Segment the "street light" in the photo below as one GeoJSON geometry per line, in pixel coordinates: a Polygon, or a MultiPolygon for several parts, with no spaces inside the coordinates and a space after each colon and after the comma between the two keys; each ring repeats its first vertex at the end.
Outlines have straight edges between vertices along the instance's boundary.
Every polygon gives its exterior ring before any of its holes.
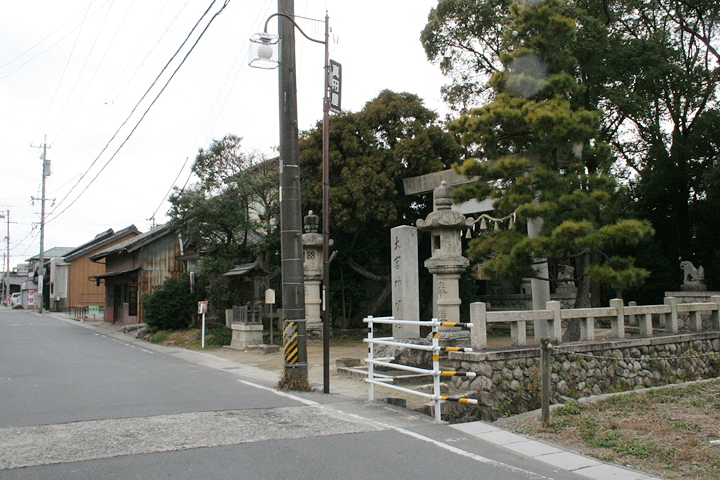
{"type": "MultiPolygon", "coordinates": [[[[323,294],[322,303],[323,325],[323,363],[324,393],[329,393],[329,337],[330,333],[329,322],[328,296],[329,290],[329,194],[329,128],[330,94],[329,86],[331,70],[329,55],[329,17],[327,13],[324,20],[325,26],[324,40],[319,40],[309,37],[295,21],[293,15],[285,13],[275,13],[266,20],[263,33],[253,35],[250,40],[250,47],[248,55],[248,63],[251,67],[270,69],[280,66],[281,62],[281,56],[282,37],[267,33],[268,23],[275,16],[287,19],[306,38],[310,41],[325,45],[323,116],[323,258],[323,294]]],[[[295,209],[292,213],[294,222],[301,218],[301,209],[295,209]]],[[[281,132],[281,190],[283,185],[282,177],[283,163],[282,153],[283,149],[282,141],[284,136],[281,132]]],[[[281,233],[285,228],[286,218],[281,214],[281,233]]],[[[292,1],[284,8],[279,9],[292,12],[292,1]]],[[[294,241],[300,243],[299,252],[303,248],[299,234],[294,241]]],[[[281,234],[281,243],[286,241],[285,235],[281,234]]],[[[284,118],[281,109],[281,131],[284,118]]],[[[294,50],[294,39],[291,35],[292,46],[292,53],[294,50]]],[[[286,295],[283,295],[283,307],[285,307],[286,295]]],[[[302,341],[306,341],[303,331],[302,341]]],[[[284,243],[280,248],[285,251],[284,243]]],[[[291,61],[294,64],[294,52],[291,61]]],[[[283,272],[286,265],[283,260],[283,272]]],[[[290,88],[295,88],[294,81],[290,88]]],[[[291,98],[296,98],[295,91],[291,98]]],[[[282,79],[283,68],[280,73],[282,79]]],[[[281,92],[283,87],[281,79],[281,92]]],[[[293,141],[297,141],[297,135],[293,141]]]]}
{"type": "Polygon", "coordinates": [[[279,36],[265,32],[253,35],[250,40],[250,48],[248,54],[248,63],[251,67],[267,69],[273,69],[278,67],[281,59],[280,48],[281,42],[279,36]]]}

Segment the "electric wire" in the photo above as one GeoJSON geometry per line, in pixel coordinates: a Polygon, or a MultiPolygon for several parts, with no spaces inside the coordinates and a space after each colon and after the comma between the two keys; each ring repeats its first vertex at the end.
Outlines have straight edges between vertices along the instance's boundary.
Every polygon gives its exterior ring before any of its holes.
{"type": "MultiPolygon", "coordinates": [[[[71,22],[85,11],[89,9],[92,5],[92,2],[89,6],[82,9],[76,15],[39,41],[34,45],[22,53],[11,60],[0,66],[1,69],[11,64],[39,45],[58,31],[71,22]]],[[[0,80],[7,78],[19,70],[29,62],[51,49],[75,31],[79,27],[75,27],[57,41],[42,51],[38,53],[26,61],[14,70],[0,78],[0,80]]],[[[91,16],[98,12],[106,4],[114,0],[107,0],[104,4],[99,7],[97,11],[92,14],[91,16]]]]}
{"type": "MultiPolygon", "coordinates": [[[[231,0],[225,0],[223,5],[219,11],[214,14],[191,47],[158,94],[155,97],[131,131],[101,169],[89,183],[67,207],[57,214],[51,213],[52,217],[47,220],[48,222],[57,218],[70,208],[87,190],[94,182],[116,156],[117,154],[127,142],[154,105],[160,96],[165,90],[178,71],[182,66],[212,23],[228,5],[231,0]]],[[[93,163],[94,166],[102,153],[106,150],[110,143],[117,135],[120,129],[118,131],[103,149],[93,163]]],[[[138,105],[133,109],[133,113],[139,105],[138,101],[138,105]]],[[[120,128],[127,123],[127,119],[120,128]]],[[[88,170],[83,177],[90,171],[88,170]]],[[[63,200],[67,198],[66,194],[63,200]]],[[[216,0],[210,5],[214,4],[216,0]]],[[[142,97],[145,98],[147,94],[142,97]]]]}
{"type": "MultiPolygon", "coordinates": [[[[70,32],[57,42],[44,51],[46,51],[53,47],[58,43],[69,36],[73,31],[80,29],[74,43],[71,51],[50,102],[50,106],[51,108],[66,72],[81,33],[87,19],[100,11],[100,10],[112,0],[108,0],[97,10],[90,15],[90,12],[93,2],[92,0],[89,6],[77,14],[73,19],[79,16],[83,11],[85,15],[82,21],[78,27],[72,29],[70,32]]],[[[40,128],[35,136],[39,135],[51,110],[47,110],[41,124],[40,128]]],[[[32,172],[31,166],[25,174],[24,180],[22,182],[18,182],[14,185],[21,185],[25,183],[32,172]]],[[[21,172],[21,177],[26,165],[31,165],[28,161],[29,151],[26,157],[21,172]]],[[[31,60],[32,58],[12,72],[4,77],[0,77],[0,79],[5,78],[21,68],[31,60]]],[[[14,194],[14,187],[10,194],[14,194]]]]}
{"type": "MultiPolygon", "coordinates": [[[[125,21],[129,12],[134,4],[133,0],[128,7],[120,23],[117,28],[100,61],[93,72],[77,102],[80,103],[86,95],[106,57],[125,21]]],[[[63,108],[67,106],[79,82],[83,72],[101,35],[104,31],[104,27],[112,10],[112,4],[108,9],[93,42],[91,49],[90,49],[71,89],[67,96],[65,104],[63,108]]],[[[57,135],[61,133],[73,117],[77,109],[73,109],[69,114],[65,122],[57,135]]]]}
{"type": "MultiPolygon", "coordinates": [[[[147,53],[143,59],[142,59],[133,73],[128,79],[125,85],[108,103],[113,104],[118,98],[128,87],[140,70],[150,55],[155,51],[155,47],[152,47],[147,53]]],[[[187,6],[190,0],[187,0],[180,10],[174,17],[161,36],[156,40],[156,46],[160,44],[163,39],[171,29],[178,17],[187,6]]],[[[117,79],[113,85],[109,90],[109,93],[113,91],[123,77],[130,63],[128,63],[122,72],[118,75],[117,79]]],[[[138,44],[138,46],[130,58],[134,58],[150,32],[149,30],[138,44]]],[[[155,18],[154,22],[156,24],[170,1],[168,0],[161,10],[155,18]]]]}
{"type": "MultiPolygon", "coordinates": [[[[172,62],[178,55],[184,46],[186,45],[192,34],[197,28],[200,23],[206,16],[211,9],[213,5],[218,1],[214,0],[213,1],[193,27],[181,44],[180,46],[164,66],[153,82],[133,108],[130,113],[103,148],[98,154],[91,164],[85,172],[78,181],[57,204],[56,209],[66,200],[73,191],[82,181],[89,173],[92,168],[98,161],[102,155],[109,147],[111,143],[119,134],[121,130],[129,121],[133,115],[137,110],[142,102],[146,98],[153,88],[158,82],[163,74],[169,67],[172,62]]],[[[132,134],[139,124],[142,119],[149,110],[149,109],[158,97],[156,97],[152,104],[148,108],[143,116],[133,129],[130,135],[132,134]]],[[[163,91],[167,85],[172,78],[172,75],[163,88],[163,91]]],[[[218,14],[224,9],[227,3],[221,8],[218,14]]],[[[121,146],[122,147],[129,138],[129,135],[128,137],[121,146]]],[[[213,17],[208,24],[209,25],[215,17],[213,17]]],[[[202,32],[199,38],[198,36],[198,41],[202,36],[202,32]]],[[[173,74],[173,76],[177,72],[177,68],[173,74]]],[[[56,217],[59,215],[55,215],[54,219],[56,217]]],[[[88,188],[86,187],[83,192],[88,188]]],[[[229,0],[225,1],[229,2],[229,0]]],[[[114,156],[110,158],[114,158],[114,156]]]]}
{"type": "MultiPolygon", "coordinates": [[[[246,45],[240,52],[228,74],[225,81],[218,94],[195,140],[194,145],[197,145],[198,141],[208,122],[212,114],[219,101],[223,91],[224,91],[237,64],[247,56],[247,49],[250,47],[246,45]]],[[[208,132],[213,132],[232,93],[240,73],[245,71],[245,63],[243,62],[234,77],[231,85],[227,92],[220,108],[211,127],[208,132]]],[[[254,23],[254,25],[263,25],[264,19],[268,16],[268,12],[271,7],[271,1],[267,0],[264,8],[259,11],[254,23]]],[[[210,143],[210,133],[205,137],[205,143],[210,143]]],[[[254,29],[258,30],[259,28],[254,29]]]]}
{"type": "MultiPolygon", "coordinates": [[[[80,26],[80,28],[76,37],[71,50],[64,67],[59,80],[56,87],[49,104],[51,108],[55,101],[55,99],[61,86],[71,60],[73,57],[77,44],[86,22],[87,20],[89,9],[86,10],[86,14],[80,26]]],[[[41,124],[40,129],[42,130],[43,126],[45,123],[49,114],[49,110],[45,115],[41,124]]],[[[38,131],[36,135],[40,133],[38,131]]]]}
{"type": "Polygon", "coordinates": [[[154,221],[155,216],[170,194],[182,172],[187,164],[189,157],[186,157],[185,161],[183,165],[172,183],[172,185],[164,196],[163,199],[154,212],[150,218],[154,221]]]}

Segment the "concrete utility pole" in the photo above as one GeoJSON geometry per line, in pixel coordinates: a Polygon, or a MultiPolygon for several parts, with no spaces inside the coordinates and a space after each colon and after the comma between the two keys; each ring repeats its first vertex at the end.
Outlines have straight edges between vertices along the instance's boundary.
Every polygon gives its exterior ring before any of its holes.
{"type": "MultiPolygon", "coordinates": [[[[7,249],[5,278],[3,292],[3,300],[7,300],[10,295],[10,288],[9,284],[10,278],[10,219],[10,213],[9,208],[4,215],[6,219],[7,223],[7,228],[6,245],[7,249]]],[[[2,218],[1,214],[0,218],[2,218]]]]}
{"type": "MultiPolygon", "coordinates": [[[[281,41],[281,61],[279,67],[279,120],[280,142],[280,188],[281,234],[282,301],[284,325],[285,372],[290,376],[308,378],[303,272],[302,221],[298,134],[296,73],[295,64],[295,27],[292,21],[282,16],[278,16],[278,30],[281,41]]],[[[292,17],[294,13],[294,0],[278,0],[278,13],[292,17]]]]}
{"type": "Polygon", "coordinates": [[[50,163],[47,157],[47,151],[46,136],[43,145],[37,148],[42,148],[43,152],[41,158],[43,163],[42,174],[42,181],[41,196],[40,200],[41,204],[40,235],[39,271],[38,278],[38,313],[43,314],[44,284],[44,241],[45,205],[46,177],[50,175],[50,163]]]}

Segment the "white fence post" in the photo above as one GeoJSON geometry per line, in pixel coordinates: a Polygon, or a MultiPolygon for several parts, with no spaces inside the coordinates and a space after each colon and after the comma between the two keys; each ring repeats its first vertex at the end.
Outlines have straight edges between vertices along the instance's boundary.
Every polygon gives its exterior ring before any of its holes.
{"type": "Polygon", "coordinates": [[[487,348],[487,331],[486,308],[486,304],[482,302],[475,302],[470,304],[470,320],[473,325],[470,331],[471,337],[471,347],[475,350],[483,350],[487,348]]]}
{"type": "Polygon", "coordinates": [[[546,309],[551,311],[553,313],[553,317],[551,331],[551,339],[559,342],[562,338],[562,328],[561,307],[561,303],[558,301],[550,301],[546,303],[546,309]]]}
{"type": "MultiPolygon", "coordinates": [[[[439,361],[440,348],[438,331],[440,326],[457,327],[472,329],[473,323],[456,323],[441,322],[436,319],[431,321],[397,320],[392,317],[367,317],[363,321],[368,324],[368,338],[364,340],[369,343],[367,363],[368,363],[368,377],[364,380],[369,384],[368,393],[369,400],[374,400],[373,384],[426,398],[434,402],[436,420],[441,422],[441,401],[450,401],[469,404],[477,404],[477,400],[470,398],[458,398],[442,396],[440,389],[440,376],[461,376],[475,379],[476,374],[472,372],[441,371],[439,361]],[[421,345],[395,341],[394,337],[382,338],[375,338],[373,330],[375,324],[384,324],[408,326],[430,326],[432,330],[432,345],[421,345]],[[433,354],[433,370],[395,363],[390,363],[395,357],[379,358],[374,358],[374,344],[429,351],[433,354]],[[395,385],[392,376],[383,375],[382,378],[374,378],[374,365],[427,375],[433,375],[433,393],[426,393],[395,385]]],[[[458,351],[469,352],[473,349],[460,347],[447,347],[444,351],[458,351]]]]}
{"type": "Polygon", "coordinates": [[[595,318],[591,316],[588,316],[580,320],[580,331],[581,329],[580,338],[583,341],[591,341],[595,340],[595,335],[594,326],[595,318]]]}
{"type": "Polygon", "coordinates": [[[641,320],[639,322],[639,332],[641,336],[653,336],[652,316],[651,312],[643,315],[641,320]]]}
{"type": "Polygon", "coordinates": [[[689,319],[688,317],[690,331],[698,332],[702,332],[702,311],[696,310],[689,313],[689,319]]]}
{"type": "Polygon", "coordinates": [[[433,390],[435,398],[434,400],[435,420],[439,422],[442,420],[441,413],[441,404],[440,377],[439,350],[440,350],[439,343],[439,323],[438,319],[432,318],[432,343],[433,351],[432,349],[433,361],[433,390]]]}
{"type": "Polygon", "coordinates": [[[712,329],[716,330],[720,330],[720,296],[712,296],[710,300],[716,304],[717,309],[713,309],[711,313],[712,329]]]}
{"type": "Polygon", "coordinates": [[[526,321],[517,321],[511,323],[511,345],[516,346],[526,345],[527,341],[526,332],[526,321]]]}
{"type": "Polygon", "coordinates": [[[370,381],[368,384],[368,396],[369,400],[374,400],[374,384],[371,382],[374,380],[373,376],[374,372],[373,353],[374,355],[373,328],[373,318],[374,317],[370,316],[367,318],[368,328],[368,377],[370,381]]]}
{"type": "Polygon", "coordinates": [[[665,304],[670,306],[671,311],[665,315],[665,333],[677,334],[679,329],[678,326],[677,297],[665,297],[664,302],[665,304]]]}
{"type": "MultiPolygon", "coordinates": [[[[638,321],[638,320],[634,314],[629,314],[628,317],[627,325],[630,326],[639,326],[638,321]]],[[[631,301],[627,303],[629,307],[632,307],[637,306],[637,302],[635,301],[631,301]]]]}
{"type": "Polygon", "coordinates": [[[625,339],[625,328],[623,300],[621,299],[610,299],[610,307],[616,309],[616,314],[611,320],[611,333],[612,337],[620,339],[625,339]]]}

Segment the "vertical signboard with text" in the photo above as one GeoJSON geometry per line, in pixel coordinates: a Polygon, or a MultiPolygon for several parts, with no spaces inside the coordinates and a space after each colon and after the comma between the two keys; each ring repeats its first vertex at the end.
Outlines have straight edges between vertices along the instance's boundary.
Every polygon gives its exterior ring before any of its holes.
{"type": "Polygon", "coordinates": [[[341,77],[342,79],[341,71],[342,69],[341,64],[333,60],[330,60],[328,85],[330,94],[329,95],[329,107],[331,112],[341,114],[341,77]]]}

